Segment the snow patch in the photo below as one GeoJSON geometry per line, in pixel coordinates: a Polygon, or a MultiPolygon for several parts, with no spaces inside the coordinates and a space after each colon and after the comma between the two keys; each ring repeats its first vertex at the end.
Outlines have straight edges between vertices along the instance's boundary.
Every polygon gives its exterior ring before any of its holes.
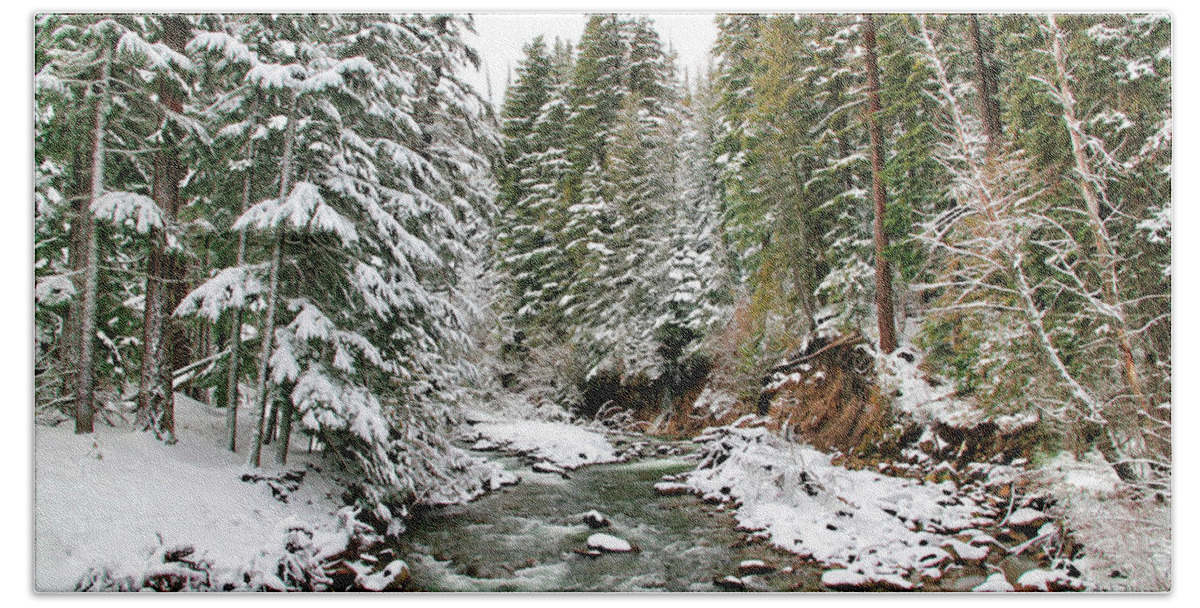
{"type": "Polygon", "coordinates": [[[567,423],[538,421],[521,421],[517,422],[480,422],[473,427],[471,440],[486,439],[509,450],[525,454],[536,459],[546,461],[564,469],[570,470],[585,465],[619,461],[618,456],[614,447],[603,434],[567,423]]]}

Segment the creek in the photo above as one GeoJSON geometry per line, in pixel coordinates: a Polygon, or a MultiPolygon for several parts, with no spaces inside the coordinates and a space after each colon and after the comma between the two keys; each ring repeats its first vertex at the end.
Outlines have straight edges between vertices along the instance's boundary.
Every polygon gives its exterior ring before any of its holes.
{"type": "Polygon", "coordinates": [[[409,589],[432,591],[721,591],[713,582],[736,572],[742,560],[762,560],[778,570],[750,579],[750,587],[765,591],[819,591],[822,567],[758,543],[746,543],[746,534],[735,529],[736,523],[726,508],[705,503],[693,495],[659,496],[652,487],[664,476],[691,470],[695,464],[679,457],[652,457],[631,462],[591,465],[569,472],[569,480],[558,474],[533,472],[519,457],[490,455],[521,475],[521,482],[462,505],[428,509],[414,515],[398,547],[413,569],[409,589]],[[597,531],[629,541],[637,549],[630,553],[580,554],[589,536],[597,531]],[[612,524],[594,531],[581,520],[584,512],[599,510],[612,524]]]}

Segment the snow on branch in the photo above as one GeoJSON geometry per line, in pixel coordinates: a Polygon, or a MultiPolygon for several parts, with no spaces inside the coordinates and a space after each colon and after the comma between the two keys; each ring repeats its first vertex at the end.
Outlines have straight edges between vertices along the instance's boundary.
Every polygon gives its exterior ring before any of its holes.
{"type": "Polygon", "coordinates": [[[315,232],[328,232],[336,234],[345,246],[358,240],[357,231],[351,221],[326,204],[317,186],[308,182],[298,182],[286,200],[268,199],[256,204],[241,215],[233,226],[234,230],[254,229],[260,231],[268,231],[278,227],[282,224],[295,230],[315,232]]]}
{"type": "Polygon", "coordinates": [[[108,221],[116,225],[134,228],[138,233],[146,234],[153,230],[160,229],[166,225],[165,215],[156,202],[149,197],[131,192],[111,192],[101,196],[92,203],[90,208],[95,218],[101,220],[108,221]]]}
{"type": "Polygon", "coordinates": [[[163,43],[149,43],[134,32],[126,32],[119,41],[116,49],[119,54],[126,54],[144,62],[144,68],[167,71],[173,67],[186,72],[195,72],[195,66],[188,57],[171,49],[163,43]]]}
{"type": "Polygon", "coordinates": [[[302,81],[298,78],[305,74],[304,68],[297,64],[291,64],[283,65],[271,63],[260,63],[251,68],[247,73],[245,79],[252,84],[262,89],[268,90],[273,89],[293,89],[302,81]]]}
{"type": "Polygon", "coordinates": [[[207,52],[221,55],[227,60],[234,63],[245,63],[253,66],[258,63],[257,55],[242,42],[224,32],[202,32],[196,34],[186,47],[186,51],[190,53],[207,52]]]}
{"type": "Polygon", "coordinates": [[[35,292],[35,300],[37,304],[51,306],[64,302],[72,298],[76,292],[73,282],[66,275],[54,275],[40,278],[36,281],[35,292]]]}
{"type": "Polygon", "coordinates": [[[173,314],[179,317],[197,315],[216,323],[222,311],[244,307],[247,298],[265,292],[265,287],[261,279],[261,275],[265,269],[265,263],[249,266],[241,266],[224,269],[184,297],[173,314]]]}
{"type": "Polygon", "coordinates": [[[328,374],[321,365],[313,365],[297,378],[291,397],[301,416],[302,424],[308,429],[315,431],[346,430],[369,442],[381,444],[387,441],[389,424],[383,414],[380,402],[371,392],[361,387],[344,384],[328,374]]]}

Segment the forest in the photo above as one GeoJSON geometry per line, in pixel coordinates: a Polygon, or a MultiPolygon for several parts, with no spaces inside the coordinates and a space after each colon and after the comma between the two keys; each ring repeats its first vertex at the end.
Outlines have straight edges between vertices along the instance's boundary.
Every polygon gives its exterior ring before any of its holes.
{"type": "Polygon", "coordinates": [[[713,14],[718,33],[706,73],[684,69],[649,15],[591,14],[579,40],[529,39],[496,109],[463,76],[481,65],[467,14],[39,14],[34,21],[34,263],[35,587],[40,591],[100,590],[945,591],[1170,591],[1172,583],[1172,140],[1171,19],[1165,14],[713,14]],[[149,519],[97,518],[139,508],[149,519]]]}

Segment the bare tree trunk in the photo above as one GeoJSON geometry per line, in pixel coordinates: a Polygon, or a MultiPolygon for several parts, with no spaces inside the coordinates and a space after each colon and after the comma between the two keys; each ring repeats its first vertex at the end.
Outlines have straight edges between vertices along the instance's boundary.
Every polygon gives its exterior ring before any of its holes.
{"type": "Polygon", "coordinates": [[[279,411],[280,422],[280,433],[277,447],[276,460],[279,465],[286,465],[290,444],[290,440],[293,424],[294,410],[289,395],[285,393],[276,409],[279,411]]]}
{"type": "MultiPolygon", "coordinates": [[[[272,350],[275,316],[278,298],[278,277],[283,237],[282,228],[276,226],[272,256],[269,268],[269,280],[267,296],[267,307],[260,332],[261,347],[258,368],[256,406],[252,415],[256,421],[249,460],[250,465],[256,467],[260,465],[269,396],[269,361],[272,350]]],[[[281,167],[280,188],[279,199],[284,199],[288,194],[291,187],[292,151],[296,134],[295,119],[290,114],[287,118],[281,167]]]]}
{"type": "MultiPolygon", "coordinates": [[[[148,261],[143,340],[143,359],[140,372],[141,388],[139,392],[139,423],[169,444],[175,441],[173,372],[182,357],[187,365],[186,340],[186,334],[171,314],[181,298],[185,271],[184,261],[168,251],[166,229],[175,222],[179,205],[179,185],[184,173],[176,150],[171,148],[178,143],[166,141],[156,153],[154,163],[153,198],[163,212],[166,226],[153,235],[153,244],[148,261]]],[[[164,42],[175,51],[183,53],[189,30],[187,22],[178,16],[163,17],[164,42]]],[[[182,94],[168,78],[161,78],[159,96],[166,111],[180,114],[183,110],[182,94]]]]}
{"type": "Polygon", "coordinates": [[[260,465],[262,447],[266,430],[267,407],[269,402],[269,361],[272,349],[274,329],[274,320],[278,297],[278,269],[280,261],[282,238],[282,231],[277,227],[269,273],[269,281],[267,299],[267,307],[261,329],[261,344],[258,368],[257,390],[255,408],[252,414],[252,419],[256,420],[249,459],[249,463],[256,468],[260,465]]]}
{"type": "Polygon", "coordinates": [[[1055,61],[1064,120],[1068,128],[1079,188],[1084,198],[1088,216],[1094,232],[1097,252],[1103,272],[1102,291],[1105,303],[1115,311],[1117,344],[1122,360],[1125,379],[1134,398],[1143,412],[1150,413],[1150,405],[1144,393],[1136,367],[1123,304],[1120,300],[1120,284],[1117,269],[1117,257],[1100,210],[1102,193],[1097,191],[1100,181],[1091,171],[1082,123],[1075,114],[1075,103],[1071,87],[1066,55],[1062,45],[1062,34],[1057,25],[1054,14],[1047,17],[1052,33],[1052,51],[1055,61]]]}
{"type": "MultiPolygon", "coordinates": [[[[244,318],[244,309],[238,308],[235,313],[230,331],[230,352],[229,371],[226,388],[226,398],[228,407],[226,424],[227,428],[227,444],[230,451],[235,453],[237,442],[237,419],[239,404],[239,385],[241,361],[240,355],[242,326],[244,318]]],[[[247,172],[244,178],[241,209],[244,213],[249,207],[252,193],[253,174],[255,155],[254,141],[252,138],[248,144],[247,156],[248,164],[247,172]]],[[[246,238],[245,230],[239,231],[236,265],[240,267],[245,264],[246,238]]]]}
{"type": "Polygon", "coordinates": [[[93,367],[95,323],[98,286],[98,250],[95,232],[95,222],[89,207],[103,194],[105,177],[105,147],[106,115],[108,108],[108,84],[111,74],[111,50],[105,47],[101,60],[101,75],[97,87],[92,138],[91,186],[89,192],[89,203],[77,219],[80,223],[81,241],[84,247],[84,257],[80,274],[75,275],[77,293],[81,294],[77,324],[78,330],[76,368],[76,421],[75,430],[76,434],[91,433],[94,429],[94,388],[95,380],[93,367]]]}
{"type": "Polygon", "coordinates": [[[994,155],[996,145],[1000,140],[1000,123],[998,113],[998,104],[996,100],[995,69],[988,51],[990,45],[985,42],[979,23],[978,15],[972,13],[969,17],[969,36],[974,56],[976,85],[978,96],[978,106],[987,142],[988,157],[994,155]]]}
{"type": "MultiPolygon", "coordinates": [[[[87,218],[91,215],[89,210],[91,181],[92,138],[89,133],[89,138],[81,139],[72,155],[72,175],[71,190],[68,194],[70,205],[71,221],[68,237],[68,267],[78,295],[82,293],[83,277],[86,272],[87,236],[84,229],[87,218]]],[[[79,323],[82,316],[82,297],[74,297],[70,301],[63,327],[62,350],[58,352],[62,373],[61,395],[75,395],[78,372],[77,366],[80,360],[79,345],[80,332],[79,323]]]]}
{"type": "MultiPolygon", "coordinates": [[[[1085,142],[1082,122],[1075,113],[1075,102],[1071,86],[1066,54],[1062,44],[1063,32],[1058,28],[1055,15],[1048,15],[1047,20],[1051,33],[1051,50],[1054,58],[1063,115],[1070,136],[1073,159],[1078,178],[1077,184],[1083,196],[1089,221],[1095,235],[1095,244],[1101,272],[1101,291],[1104,304],[1113,311],[1116,345],[1120,356],[1125,383],[1137,409],[1133,411],[1126,410],[1120,414],[1120,430],[1107,428],[1114,449],[1122,459],[1144,459],[1149,453],[1142,417],[1154,418],[1150,402],[1144,391],[1135,361],[1124,304],[1121,300],[1121,293],[1117,254],[1101,213],[1101,201],[1105,198],[1101,179],[1091,170],[1088,148],[1085,142]],[[1124,431],[1132,434],[1123,437],[1124,431]]],[[[1121,477],[1132,482],[1144,481],[1147,476],[1141,465],[1124,462],[1117,470],[1121,477]]]]}
{"type": "Polygon", "coordinates": [[[883,181],[884,155],[882,130],[877,116],[881,111],[879,73],[876,55],[876,32],[873,14],[865,14],[864,43],[866,51],[866,62],[868,94],[868,124],[871,143],[874,213],[875,267],[875,300],[878,323],[880,352],[889,353],[895,350],[897,343],[895,331],[890,264],[884,255],[888,242],[883,223],[886,207],[886,189],[883,181]]]}

